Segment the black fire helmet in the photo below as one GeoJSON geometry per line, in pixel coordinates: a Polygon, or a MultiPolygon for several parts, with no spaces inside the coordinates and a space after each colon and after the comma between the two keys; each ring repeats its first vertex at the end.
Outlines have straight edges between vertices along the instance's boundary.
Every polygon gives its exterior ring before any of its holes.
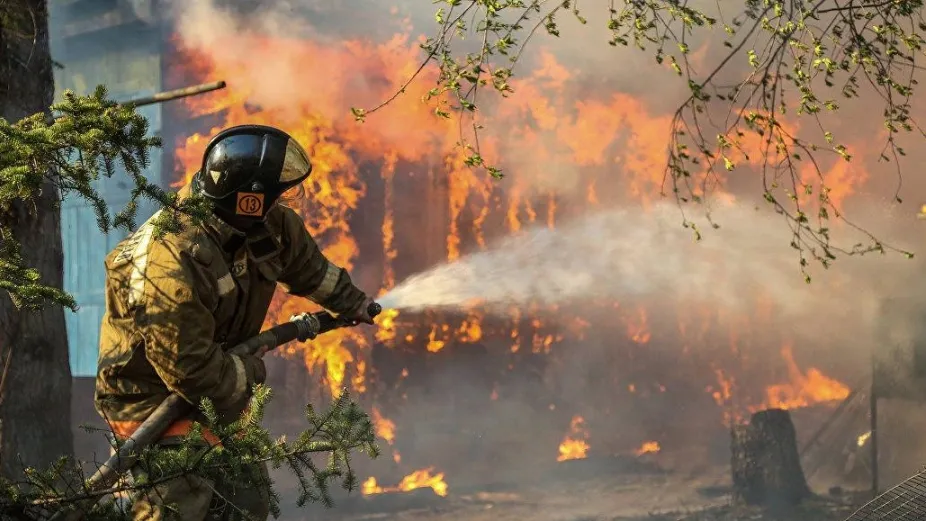
{"type": "Polygon", "coordinates": [[[263,221],[269,211],[284,192],[301,184],[311,173],[312,167],[306,152],[288,133],[272,127],[260,125],[243,125],[228,128],[215,135],[207,145],[201,169],[194,178],[194,188],[213,201],[216,214],[228,222],[263,221]]]}

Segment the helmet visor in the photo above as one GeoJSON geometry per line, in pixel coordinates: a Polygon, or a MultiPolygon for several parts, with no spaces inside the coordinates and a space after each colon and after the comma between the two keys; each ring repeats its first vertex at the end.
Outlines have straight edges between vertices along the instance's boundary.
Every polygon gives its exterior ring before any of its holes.
{"type": "Polygon", "coordinates": [[[309,174],[311,170],[311,164],[305,151],[295,140],[290,139],[287,144],[282,170],[280,174],[279,182],[284,185],[297,182],[301,180],[309,174]]]}

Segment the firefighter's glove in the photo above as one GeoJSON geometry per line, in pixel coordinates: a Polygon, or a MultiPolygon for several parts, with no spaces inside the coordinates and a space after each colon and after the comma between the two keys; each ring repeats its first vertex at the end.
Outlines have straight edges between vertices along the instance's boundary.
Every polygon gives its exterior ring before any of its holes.
{"type": "Polygon", "coordinates": [[[242,361],[246,369],[248,382],[252,385],[265,383],[267,374],[264,361],[260,358],[256,356],[247,355],[242,357],[242,361]]]}

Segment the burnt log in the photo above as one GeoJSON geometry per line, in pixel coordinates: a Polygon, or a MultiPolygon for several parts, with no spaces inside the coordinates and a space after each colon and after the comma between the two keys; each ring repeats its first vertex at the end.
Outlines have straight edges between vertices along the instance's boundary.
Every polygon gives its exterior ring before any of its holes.
{"type": "Polygon", "coordinates": [[[798,453],[795,429],[789,412],[781,409],[771,409],[755,413],[748,424],[735,426],[732,431],[732,453],[731,464],[734,501],[751,505],[770,506],[795,506],[810,494],[798,453]]]}

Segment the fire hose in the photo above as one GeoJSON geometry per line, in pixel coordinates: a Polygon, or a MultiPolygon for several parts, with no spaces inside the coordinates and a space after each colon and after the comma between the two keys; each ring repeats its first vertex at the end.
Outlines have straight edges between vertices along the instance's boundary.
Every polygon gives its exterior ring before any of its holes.
{"type": "MultiPolygon", "coordinates": [[[[176,393],[171,393],[129,438],[123,441],[116,451],[85,483],[84,493],[93,497],[78,501],[76,505],[60,510],[50,517],[49,521],[79,521],[102,497],[101,492],[113,486],[121,476],[130,470],[137,462],[142,449],[155,443],[174,422],[187,416],[193,411],[193,405],[176,393]]],[[[229,354],[242,355],[253,354],[262,348],[274,349],[294,340],[304,342],[315,338],[319,335],[339,328],[356,326],[357,322],[334,316],[324,311],[313,313],[303,313],[292,316],[289,322],[275,326],[228,350],[229,354]]],[[[371,318],[381,313],[382,307],[374,302],[369,305],[367,312],[371,318]]]]}

